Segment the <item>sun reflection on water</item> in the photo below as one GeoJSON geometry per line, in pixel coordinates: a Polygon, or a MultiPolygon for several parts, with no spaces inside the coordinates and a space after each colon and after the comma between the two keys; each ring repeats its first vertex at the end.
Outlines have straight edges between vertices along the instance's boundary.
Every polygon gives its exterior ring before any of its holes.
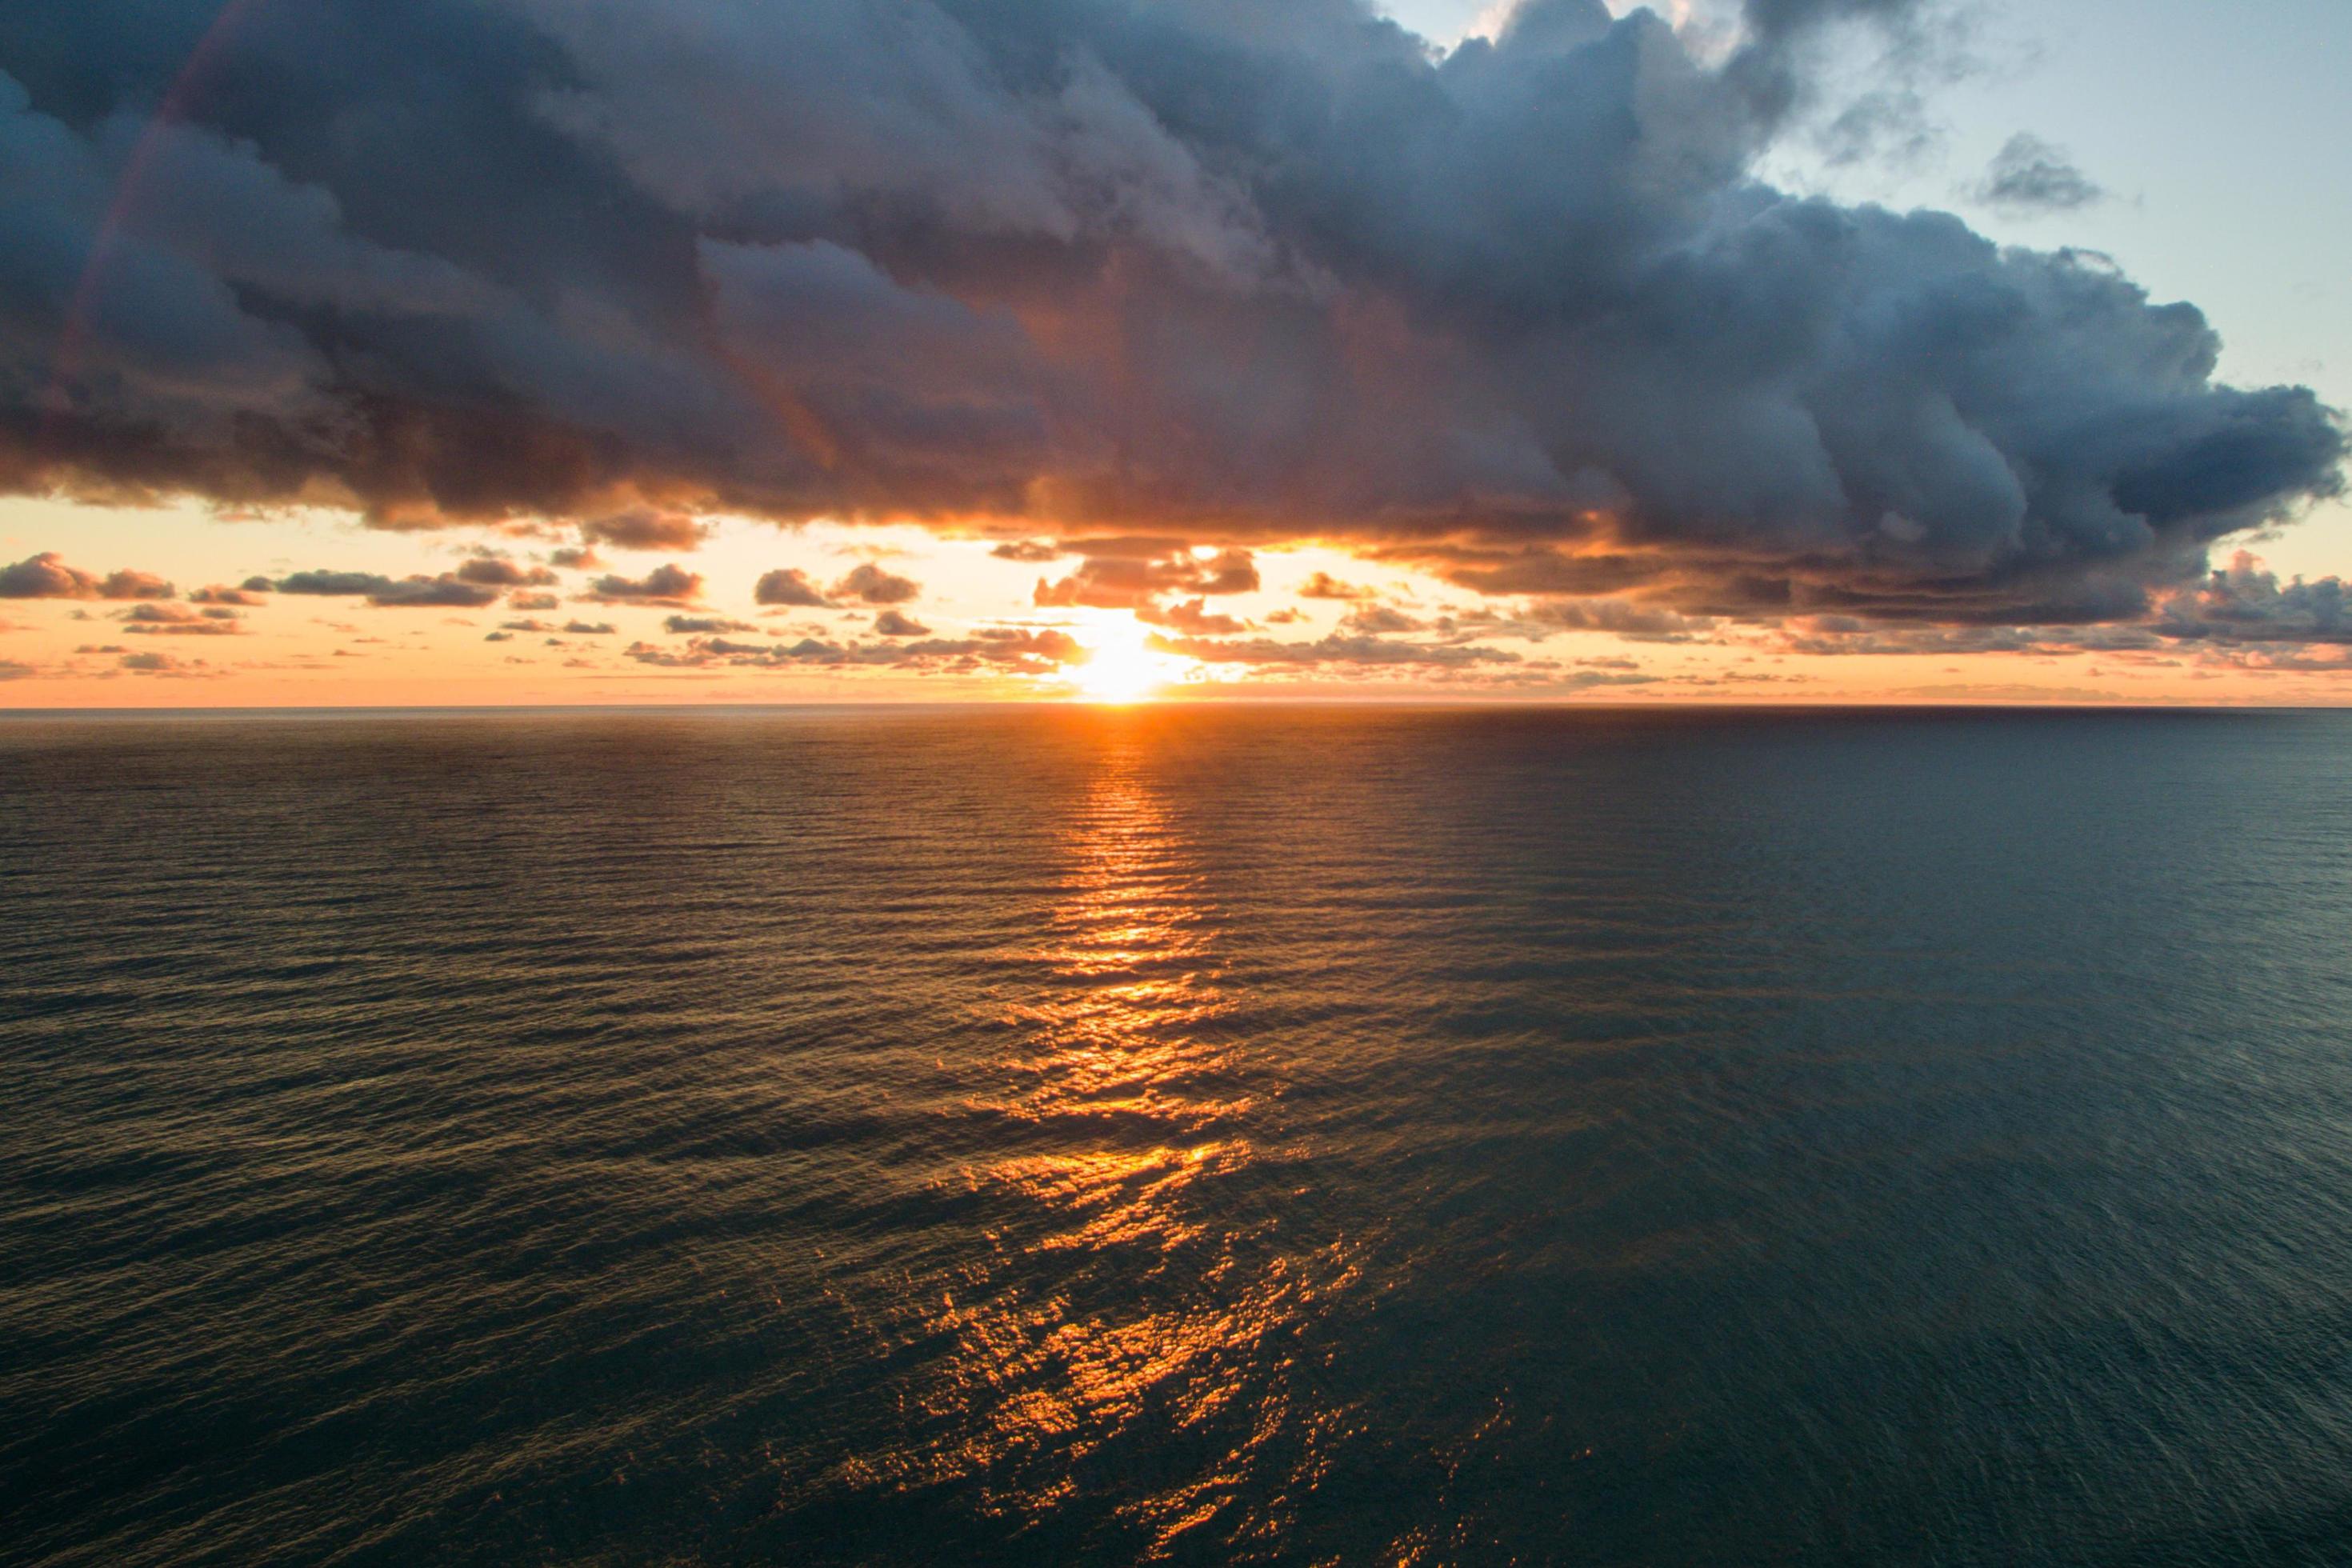
{"type": "Polygon", "coordinates": [[[1016,1046],[1003,1062],[1003,1090],[970,1106],[1015,1130],[1008,1152],[960,1172],[959,1191],[1008,1215],[988,1236],[993,1252],[940,1297],[908,1339],[937,1347],[913,1396],[929,1440],[915,1451],[876,1460],[863,1482],[884,1487],[972,1486],[985,1512],[1042,1523],[1071,1500],[1125,1439],[1183,1446],[1196,1462],[1131,1491],[1121,1516],[1159,1551],[1204,1528],[1226,1542],[1279,1539],[1300,1489],[1311,1488],[1331,1426],[1298,1389],[1295,1331],[1314,1301],[1352,1280],[1335,1247],[1282,1248],[1265,1206],[1235,1201],[1254,1164],[1286,1152],[1266,1147],[1230,1028],[1219,914],[1183,826],[1145,780],[1130,737],[1114,736],[1068,830],[1064,883],[1019,958],[1024,976],[1003,1017],[1016,1046]],[[1278,1439],[1285,1486],[1264,1484],[1278,1439]]]}

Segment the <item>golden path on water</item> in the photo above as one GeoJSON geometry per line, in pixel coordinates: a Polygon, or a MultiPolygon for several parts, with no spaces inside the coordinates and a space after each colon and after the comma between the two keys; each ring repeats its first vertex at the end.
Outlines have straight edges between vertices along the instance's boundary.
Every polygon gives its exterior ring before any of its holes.
{"type": "Polygon", "coordinates": [[[971,1193],[1019,1198],[1020,1233],[992,1232],[992,1258],[940,1294],[921,1332],[952,1348],[927,1371],[916,1397],[931,1442],[877,1465],[863,1480],[886,1487],[976,1482],[990,1512],[1043,1521],[1077,1493],[1079,1474],[1122,1442],[1183,1445],[1198,1462],[1133,1496],[1124,1515],[1160,1549],[1204,1526],[1227,1542],[1279,1540],[1299,1491],[1311,1487],[1331,1422],[1299,1396],[1290,1333],[1313,1301],[1353,1279],[1337,1247],[1281,1251],[1265,1207],[1218,1201],[1267,1150],[1254,1134],[1247,1068],[1218,1026],[1234,1005],[1224,986],[1219,915],[1185,828],[1144,776],[1150,736],[1121,726],[1105,732],[1099,768],[1070,822],[1063,884],[1025,957],[1032,979],[1010,1007],[1018,1051],[1003,1063],[1007,1093],[974,1107],[1020,1124],[1017,1151],[961,1173],[971,1193]],[[1286,1485],[1266,1486],[1267,1447],[1280,1437],[1286,1485]]]}

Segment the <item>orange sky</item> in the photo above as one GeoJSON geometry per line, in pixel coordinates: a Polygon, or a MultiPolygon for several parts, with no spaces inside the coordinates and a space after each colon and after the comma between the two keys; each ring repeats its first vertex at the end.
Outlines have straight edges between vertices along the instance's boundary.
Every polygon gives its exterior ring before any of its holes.
{"type": "Polygon", "coordinates": [[[0,706],[14,708],[702,703],[1281,698],[1609,702],[2005,702],[2311,705],[2352,700],[2352,663],[2327,647],[2271,650],[2179,641],[2096,652],[1808,653],[1805,625],[1717,621],[1680,633],[1551,630],[1515,619],[1528,602],[1476,595],[1421,572],[1314,546],[1255,552],[1257,588],[1202,598],[1201,613],[1229,618],[1211,642],[1269,654],[1205,662],[1170,649],[1184,634],[1146,625],[1130,610],[1036,603],[1077,562],[1001,560],[988,540],[940,538],[921,530],[711,520],[693,550],[598,548],[593,567],[552,567],[556,551],[579,542],[569,527],[518,533],[463,528],[410,534],[369,531],[333,512],[220,515],[195,505],[126,510],[22,500],[0,502],[0,565],[47,554],[90,579],[126,570],[164,580],[174,596],[163,599],[0,598],[0,706]],[[439,579],[488,552],[552,582],[506,589],[480,606],[380,606],[357,595],[244,594],[251,604],[198,605],[202,589],[315,570],[439,579]],[[640,584],[667,565],[701,582],[673,603],[615,602],[594,588],[608,574],[640,584]],[[834,603],[824,607],[761,605],[754,589],[762,574],[791,568],[834,603]],[[891,603],[866,602],[845,579],[863,563],[917,586],[891,603]],[[1043,657],[1005,659],[996,648],[1045,648],[1043,657]]]}

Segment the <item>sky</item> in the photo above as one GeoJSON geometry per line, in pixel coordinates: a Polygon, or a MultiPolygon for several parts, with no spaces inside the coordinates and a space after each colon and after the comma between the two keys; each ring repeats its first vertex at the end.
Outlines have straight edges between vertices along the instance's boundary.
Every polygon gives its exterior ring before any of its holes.
{"type": "Polygon", "coordinates": [[[1307,697],[1475,700],[2338,703],[2352,698],[2352,516],[2339,492],[2352,351],[2342,156],[2352,110],[2326,73],[2352,51],[2352,9],[2336,3],[1687,0],[1673,7],[1281,0],[588,3],[91,0],[0,38],[0,708],[1307,697]]]}

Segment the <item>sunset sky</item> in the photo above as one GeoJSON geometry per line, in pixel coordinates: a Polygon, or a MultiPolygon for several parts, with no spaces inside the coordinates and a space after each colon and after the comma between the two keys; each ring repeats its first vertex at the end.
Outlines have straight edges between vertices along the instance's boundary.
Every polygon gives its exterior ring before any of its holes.
{"type": "Polygon", "coordinates": [[[674,702],[1284,696],[1608,701],[2065,701],[2333,704],[2352,699],[2352,513],[2337,492],[2352,363],[2342,174],[2352,11],[2336,1],[1943,5],[1911,0],[1776,0],[1605,14],[1595,0],[1400,2],[1388,23],[1349,1],[856,5],[434,3],[395,8],[99,1],[12,23],[0,68],[0,707],[674,702]]]}

